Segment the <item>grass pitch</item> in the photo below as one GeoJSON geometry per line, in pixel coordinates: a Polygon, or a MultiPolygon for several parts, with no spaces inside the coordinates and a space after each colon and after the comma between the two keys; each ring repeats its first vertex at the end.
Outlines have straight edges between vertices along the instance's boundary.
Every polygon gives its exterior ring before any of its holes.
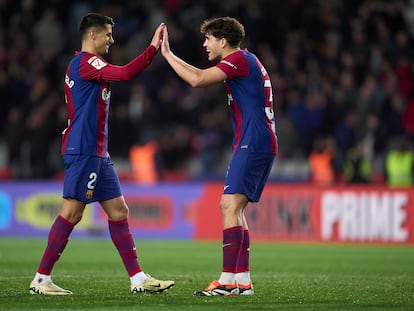
{"type": "Polygon", "coordinates": [[[72,239],[54,269],[53,279],[57,284],[74,292],[73,296],[54,297],[50,296],[36,296],[28,294],[28,288],[42,254],[46,239],[12,239],[2,237],[0,241],[0,310],[181,310],[319,310],[414,310],[414,246],[305,244],[273,244],[251,243],[251,267],[255,290],[255,296],[217,297],[194,297],[191,292],[205,287],[207,283],[219,276],[221,265],[221,242],[160,241],[136,241],[141,264],[145,271],[157,278],[175,279],[176,285],[166,293],[149,295],[132,295],[129,291],[129,280],[115,249],[110,241],[97,239],[90,240],[72,239]]]}

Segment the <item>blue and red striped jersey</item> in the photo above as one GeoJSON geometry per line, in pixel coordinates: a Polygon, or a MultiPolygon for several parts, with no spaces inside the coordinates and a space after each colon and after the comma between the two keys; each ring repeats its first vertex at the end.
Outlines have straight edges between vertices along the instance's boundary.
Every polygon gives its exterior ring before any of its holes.
{"type": "Polygon", "coordinates": [[[125,66],[118,66],[108,63],[104,59],[97,55],[85,52],[76,53],[68,66],[65,77],[64,89],[66,102],[69,114],[68,125],[62,134],[62,146],[61,151],[62,155],[71,154],[94,155],[94,156],[105,157],[109,156],[107,151],[108,135],[108,116],[111,92],[110,81],[115,81],[130,80],[145,69],[151,62],[156,52],[156,48],[150,45],[144,52],[125,66]]]}
{"type": "Polygon", "coordinates": [[[268,73],[255,55],[247,50],[240,50],[229,55],[220,61],[216,66],[222,70],[227,76],[225,83],[234,134],[233,141],[233,154],[239,149],[247,149],[251,152],[260,152],[277,154],[278,149],[278,145],[275,127],[275,120],[273,106],[273,95],[271,82],[268,73]]]}

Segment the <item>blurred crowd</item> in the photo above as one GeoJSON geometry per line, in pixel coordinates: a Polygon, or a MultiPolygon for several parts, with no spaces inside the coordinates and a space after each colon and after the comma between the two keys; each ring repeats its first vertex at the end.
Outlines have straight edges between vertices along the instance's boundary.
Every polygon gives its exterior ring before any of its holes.
{"type": "MultiPolygon", "coordinates": [[[[199,32],[199,25],[206,18],[220,15],[237,17],[246,27],[246,37],[242,45],[256,54],[267,69],[272,80],[280,151],[271,178],[297,180],[314,176],[312,170],[324,161],[313,156],[328,152],[327,162],[333,171],[327,182],[372,182],[387,177],[386,157],[403,142],[412,150],[414,139],[414,57],[414,1],[346,0],[160,0],[130,1],[0,0],[0,168],[2,178],[27,179],[60,178],[63,167],[60,152],[61,132],[66,127],[67,115],[63,92],[63,79],[67,64],[80,45],[77,26],[81,17],[92,10],[114,17],[114,43],[107,58],[113,64],[124,65],[146,48],[157,25],[163,20],[169,27],[171,47],[177,55],[201,68],[210,66],[202,43],[204,39],[199,32]],[[354,165],[355,156],[361,158],[364,166],[354,165]],[[361,180],[355,174],[365,175],[361,180]]],[[[223,85],[194,90],[175,75],[161,56],[157,56],[145,72],[131,82],[113,82],[109,128],[109,152],[118,166],[121,176],[127,179],[134,166],[131,150],[149,151],[154,156],[153,164],[159,180],[170,180],[223,178],[231,150],[232,132],[223,85]]]]}

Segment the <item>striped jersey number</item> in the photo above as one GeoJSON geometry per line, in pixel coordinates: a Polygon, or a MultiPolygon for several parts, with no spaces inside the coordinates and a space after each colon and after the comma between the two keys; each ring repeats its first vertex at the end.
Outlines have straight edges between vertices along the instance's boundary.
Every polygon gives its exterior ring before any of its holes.
{"type": "Polygon", "coordinates": [[[265,113],[269,121],[271,122],[273,131],[275,132],[274,112],[273,109],[273,95],[272,91],[271,82],[269,79],[265,79],[264,82],[265,93],[267,100],[267,104],[265,108],[265,113]]]}
{"type": "Polygon", "coordinates": [[[273,94],[272,90],[271,81],[269,79],[265,79],[267,80],[264,80],[265,93],[266,93],[268,100],[268,101],[270,104],[270,106],[273,106],[273,94]]]}

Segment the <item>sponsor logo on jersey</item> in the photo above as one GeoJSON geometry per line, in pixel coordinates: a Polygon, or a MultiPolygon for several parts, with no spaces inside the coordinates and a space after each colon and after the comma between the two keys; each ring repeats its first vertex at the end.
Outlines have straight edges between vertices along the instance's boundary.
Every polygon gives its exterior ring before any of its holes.
{"type": "Polygon", "coordinates": [[[107,63],[105,62],[101,59],[96,56],[92,56],[88,61],[88,63],[92,65],[92,66],[98,70],[99,70],[107,66],[107,63]]]}

